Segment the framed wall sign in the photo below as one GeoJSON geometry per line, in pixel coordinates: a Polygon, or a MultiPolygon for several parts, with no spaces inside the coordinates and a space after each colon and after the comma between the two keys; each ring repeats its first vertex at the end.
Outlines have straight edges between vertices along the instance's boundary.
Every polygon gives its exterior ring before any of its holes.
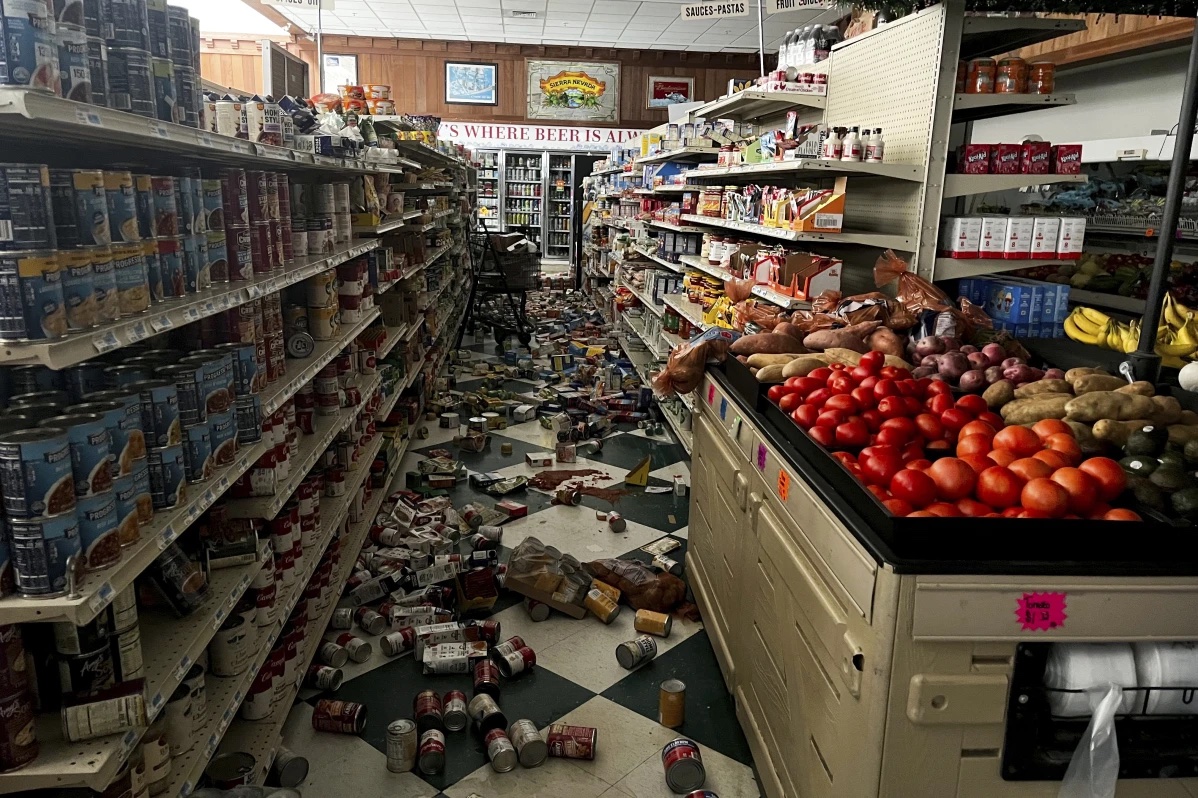
{"type": "Polygon", "coordinates": [[[647,108],[663,108],[673,104],[691,102],[694,98],[694,79],[690,77],[657,77],[649,76],[648,80],[647,95],[647,108]]]}
{"type": "Polygon", "coordinates": [[[619,122],[620,67],[619,63],[562,61],[527,59],[527,102],[526,115],[529,119],[561,120],[595,122],[619,122]]]}
{"type": "Polygon", "coordinates": [[[445,66],[445,104],[498,105],[498,63],[462,62],[446,61],[445,66]]]}

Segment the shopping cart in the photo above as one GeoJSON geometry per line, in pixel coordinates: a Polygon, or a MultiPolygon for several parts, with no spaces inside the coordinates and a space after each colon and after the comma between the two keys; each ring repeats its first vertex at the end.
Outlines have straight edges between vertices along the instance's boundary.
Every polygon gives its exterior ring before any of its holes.
{"type": "Polygon", "coordinates": [[[531,230],[512,225],[506,234],[487,230],[486,219],[480,219],[480,228],[471,235],[471,256],[474,273],[467,319],[459,331],[458,347],[467,328],[472,332],[480,326],[492,328],[496,344],[500,344],[514,334],[522,345],[528,346],[532,338],[532,327],[526,315],[527,293],[540,287],[540,253],[531,241],[531,230]]]}

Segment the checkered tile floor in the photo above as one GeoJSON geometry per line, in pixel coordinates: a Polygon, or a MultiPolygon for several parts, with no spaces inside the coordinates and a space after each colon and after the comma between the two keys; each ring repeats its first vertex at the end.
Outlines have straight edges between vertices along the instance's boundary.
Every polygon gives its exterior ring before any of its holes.
{"type": "MultiPolygon", "coordinates": [[[[543,729],[555,721],[598,728],[598,745],[594,762],[551,758],[539,768],[497,773],[490,768],[482,741],[469,730],[447,733],[447,764],[442,774],[390,773],[385,766],[385,729],[390,720],[412,716],[413,697],[422,689],[473,691],[469,676],[424,676],[410,653],[392,661],[382,655],[378,639],[372,639],[374,658],[344,667],[345,681],[334,696],[368,706],[367,728],[359,737],[312,731],[312,703],[326,695],[307,690],[293,709],[284,730],[284,745],[310,759],[310,775],[300,788],[305,796],[343,795],[358,798],[628,798],[666,798],[673,795],[664,780],[659,751],[681,734],[699,742],[708,777],[704,787],[723,798],[753,798],[760,795],[747,745],[702,623],[675,620],[671,637],[658,640],[658,657],[635,671],[625,671],[613,655],[618,643],[635,637],[632,610],[626,606],[608,627],[592,616],[577,620],[555,612],[545,622],[533,623],[515,593],[504,591],[493,610],[472,616],[499,619],[503,638],[518,634],[536,651],[535,670],[504,682],[500,703],[509,721],[527,717],[543,729]],[[687,684],[687,722],[677,732],[657,724],[658,685],[667,678],[679,678],[687,684]]],[[[510,497],[529,506],[529,516],[504,525],[502,556],[529,535],[585,561],[605,557],[652,559],[639,548],[668,535],[682,544],[669,556],[683,561],[687,543],[688,499],[623,484],[627,471],[648,454],[652,459],[651,486],[669,486],[676,474],[691,482],[685,451],[669,434],[650,436],[625,423],[619,432],[607,438],[601,451],[569,468],[596,468],[605,474],[597,485],[628,490],[615,506],[586,495],[582,507],[553,506],[548,495],[531,490],[510,497]],[[593,510],[618,510],[628,521],[626,532],[615,535],[593,510]]],[[[524,465],[524,453],[554,450],[555,436],[534,420],[495,432],[486,452],[458,454],[470,471],[532,476],[537,470],[524,465]],[[501,456],[500,444],[513,443],[513,455],[501,456]]],[[[430,428],[431,437],[405,458],[400,474],[413,470],[428,451],[448,445],[455,431],[430,428]]],[[[490,506],[496,499],[461,482],[451,494],[456,506],[475,499],[490,506]]],[[[495,361],[493,345],[468,347],[477,359],[495,361]]],[[[505,389],[522,393],[536,390],[541,384],[513,381],[505,389]]],[[[467,391],[478,383],[466,377],[457,385],[467,391]]]]}

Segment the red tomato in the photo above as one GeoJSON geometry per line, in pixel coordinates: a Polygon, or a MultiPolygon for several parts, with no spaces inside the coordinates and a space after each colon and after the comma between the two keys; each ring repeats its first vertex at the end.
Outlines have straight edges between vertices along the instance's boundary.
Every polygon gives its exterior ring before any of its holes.
{"type": "Polygon", "coordinates": [[[1061,517],[1068,511],[1069,495],[1065,488],[1050,479],[1044,478],[1037,478],[1029,481],[1024,485],[1020,495],[1021,503],[1025,511],[1032,511],[1044,514],[1048,517],[1061,517]]]}
{"type": "Polygon", "coordinates": [[[837,394],[830,397],[823,406],[823,410],[826,412],[830,410],[843,410],[847,415],[851,415],[861,409],[854,397],[849,394],[837,394]]]}
{"type": "Polygon", "coordinates": [[[1112,509],[1109,504],[1099,501],[1092,509],[1088,517],[1089,519],[1094,520],[1101,519],[1103,515],[1104,515],[1112,509]]]}
{"type": "Polygon", "coordinates": [[[1041,478],[1047,478],[1052,475],[1053,469],[1050,465],[1033,457],[1016,459],[1008,465],[1009,469],[1025,481],[1041,478]]]}
{"type": "Polygon", "coordinates": [[[859,365],[850,370],[850,374],[857,383],[859,383],[873,375],[873,372],[859,365]]]}
{"type": "Polygon", "coordinates": [[[925,450],[930,454],[937,456],[948,454],[952,448],[949,442],[945,440],[929,441],[925,446],[925,450]]]}
{"type": "Polygon", "coordinates": [[[976,480],[976,474],[973,468],[967,463],[955,457],[945,457],[934,462],[932,466],[928,468],[926,473],[933,478],[936,484],[938,497],[943,500],[950,501],[956,501],[972,493],[976,480]]]}
{"type": "Polygon", "coordinates": [[[768,399],[772,402],[777,403],[780,401],[783,396],[788,395],[787,388],[783,385],[772,385],[767,392],[768,399]]]}
{"type": "Polygon", "coordinates": [[[1005,450],[994,450],[987,454],[987,457],[995,463],[1000,466],[1006,467],[1020,458],[1015,453],[1005,450]]]}
{"type": "Polygon", "coordinates": [[[991,426],[996,432],[1006,427],[1005,422],[999,414],[992,412],[985,412],[978,415],[976,420],[983,422],[991,426]]]}
{"type": "Polygon", "coordinates": [[[874,496],[880,500],[883,500],[889,497],[889,492],[884,488],[873,484],[869,484],[865,486],[874,496]]]}
{"type": "Polygon", "coordinates": [[[819,409],[809,404],[803,404],[798,407],[791,416],[794,421],[803,429],[808,429],[814,426],[816,420],[819,414],[819,409]]]}
{"type": "Polygon", "coordinates": [[[835,438],[834,427],[822,426],[813,426],[807,432],[813,440],[826,448],[835,445],[835,438]]]}
{"type": "Polygon", "coordinates": [[[843,394],[849,393],[857,385],[851,376],[843,372],[836,373],[828,380],[827,385],[828,389],[834,393],[843,394]]]}
{"type": "Polygon", "coordinates": [[[1091,511],[1098,498],[1099,485],[1095,479],[1086,473],[1076,468],[1065,467],[1057,469],[1051,476],[1052,481],[1063,487],[1069,495],[1068,508],[1070,512],[1080,515],[1084,515],[1091,511]]]}
{"type": "Polygon", "coordinates": [[[942,517],[959,517],[963,514],[958,507],[954,504],[946,502],[936,502],[927,507],[925,510],[935,516],[942,517]]]}
{"type": "Polygon", "coordinates": [[[882,501],[883,504],[890,513],[898,517],[907,516],[914,511],[911,504],[904,500],[891,497],[882,501]]]}
{"type": "Polygon", "coordinates": [[[894,379],[888,378],[881,378],[873,386],[872,390],[876,398],[880,400],[885,397],[892,397],[900,395],[898,387],[894,379]]]}
{"type": "Polygon", "coordinates": [[[972,420],[972,416],[966,411],[953,407],[943,412],[940,417],[942,425],[948,430],[955,432],[959,430],[972,420]]]}
{"type": "Polygon", "coordinates": [[[786,379],[782,385],[789,391],[799,391],[800,381],[808,378],[804,377],[797,376],[786,379]]]}
{"type": "Polygon", "coordinates": [[[895,380],[909,377],[909,373],[907,370],[892,366],[884,366],[879,373],[880,377],[895,380]]]}
{"type": "Polygon", "coordinates": [[[902,397],[894,396],[888,396],[881,398],[876,407],[882,415],[888,419],[892,419],[907,416],[907,410],[902,397]]]}
{"type": "Polygon", "coordinates": [[[957,408],[967,411],[973,416],[989,411],[988,403],[979,395],[973,394],[968,394],[958,398],[955,404],[957,408]]]}
{"type": "Polygon", "coordinates": [[[847,366],[842,363],[834,363],[829,365],[829,368],[835,372],[847,370],[847,366]]]}
{"type": "Polygon", "coordinates": [[[832,376],[833,372],[831,368],[827,367],[821,367],[815,369],[808,373],[808,378],[816,379],[823,383],[832,376]]]}
{"type": "Polygon", "coordinates": [[[1092,457],[1081,463],[1079,469],[1092,477],[1098,482],[1100,498],[1105,502],[1110,502],[1121,494],[1126,487],[1127,482],[1125,473],[1116,461],[1105,457],[1092,457]]]}
{"type": "Polygon", "coordinates": [[[984,455],[978,454],[974,454],[962,455],[958,452],[958,457],[970,465],[974,470],[978,474],[994,466],[994,462],[984,455]]]}
{"type": "Polygon", "coordinates": [[[963,457],[969,455],[986,455],[992,450],[991,437],[981,434],[972,434],[970,435],[963,435],[958,440],[956,450],[957,457],[963,457]]]}
{"type": "Polygon", "coordinates": [[[927,440],[939,440],[943,435],[944,429],[938,417],[928,413],[915,415],[914,422],[920,433],[927,440]]]}
{"type": "Polygon", "coordinates": [[[859,381],[859,387],[868,389],[872,391],[880,378],[874,375],[870,375],[859,381]]]}
{"type": "Polygon", "coordinates": [[[864,483],[864,476],[858,463],[850,463],[845,466],[846,468],[853,477],[860,482],[864,483]]]}
{"type": "Polygon", "coordinates": [[[909,379],[898,380],[896,386],[900,394],[905,397],[909,397],[918,398],[922,395],[922,391],[919,385],[915,380],[909,379]]]}
{"type": "Polygon", "coordinates": [[[858,462],[856,457],[851,452],[839,451],[831,454],[832,457],[847,466],[858,462]]]}
{"type": "Polygon", "coordinates": [[[790,385],[792,380],[794,380],[794,390],[801,395],[806,396],[819,389],[825,387],[824,381],[815,379],[809,377],[797,377],[788,379],[786,384],[790,385]]]}
{"type": "Polygon", "coordinates": [[[1080,446],[1071,432],[1069,433],[1058,433],[1050,435],[1044,443],[1048,448],[1059,453],[1069,460],[1071,464],[1075,465],[1081,462],[1083,457],[1080,446]]]}
{"type": "Polygon", "coordinates": [[[903,447],[902,452],[902,458],[905,463],[914,460],[918,460],[925,459],[922,443],[912,442],[903,447]]]}
{"type": "Polygon", "coordinates": [[[916,508],[925,508],[934,501],[936,496],[936,484],[933,479],[924,472],[905,468],[897,473],[891,480],[890,491],[894,497],[906,501],[916,508]]]}
{"type": "Polygon", "coordinates": [[[875,406],[875,399],[872,391],[864,387],[859,386],[851,391],[850,395],[862,410],[871,408],[875,406]]]}
{"type": "Polygon", "coordinates": [[[916,396],[924,397],[928,396],[928,387],[936,382],[927,377],[916,380],[915,381],[917,388],[916,396]]]}
{"type": "Polygon", "coordinates": [[[858,364],[858,368],[862,368],[867,369],[870,374],[878,374],[885,364],[885,353],[878,351],[872,350],[863,354],[858,364]]]}
{"type": "Polygon", "coordinates": [[[1073,437],[1072,429],[1064,421],[1057,419],[1042,419],[1034,424],[1031,428],[1041,440],[1046,442],[1049,436],[1060,433],[1069,435],[1073,437]]]}
{"type": "Polygon", "coordinates": [[[1108,511],[1102,517],[1103,520],[1118,521],[1142,521],[1141,516],[1134,511],[1122,508],[1116,508],[1108,511]]]}
{"type": "Polygon", "coordinates": [[[994,466],[981,472],[978,476],[976,488],[976,495],[979,500],[992,507],[998,509],[1008,508],[1018,505],[1024,480],[1008,468],[1000,466],[994,466]]]}
{"type": "Polygon", "coordinates": [[[889,486],[891,479],[903,466],[900,451],[893,446],[872,446],[862,451],[860,461],[863,473],[869,483],[881,486],[889,486]]]}
{"type": "Polygon", "coordinates": [[[935,514],[930,512],[921,510],[908,513],[906,517],[937,517],[935,514]]]}
{"type": "Polygon", "coordinates": [[[921,471],[926,471],[933,463],[929,460],[920,458],[907,461],[904,464],[904,468],[921,471]]]}
{"type": "Polygon", "coordinates": [[[791,413],[803,403],[802,397],[797,393],[789,393],[782,397],[779,403],[780,410],[785,413],[791,413]]]}
{"type": "Polygon", "coordinates": [[[1054,517],[1043,511],[1028,509],[1024,509],[1019,513],[1017,517],[1023,519],[1041,519],[1054,517]]]}
{"type": "Polygon", "coordinates": [[[1010,451],[1021,457],[1030,457],[1043,447],[1037,435],[1028,428],[1020,426],[1007,427],[996,433],[993,443],[994,448],[1010,451]]]}
{"type": "Polygon", "coordinates": [[[983,517],[992,514],[993,510],[990,506],[971,498],[967,497],[959,500],[956,505],[961,514],[968,517],[983,517]]]}
{"type": "Polygon", "coordinates": [[[922,412],[923,408],[922,402],[917,397],[909,396],[902,397],[905,407],[907,415],[914,417],[922,412]]]}
{"type": "Polygon", "coordinates": [[[941,416],[948,410],[954,408],[954,403],[950,394],[944,393],[932,395],[927,401],[926,406],[928,411],[936,415],[941,416]]]}
{"type": "MultiPolygon", "coordinates": [[[[892,427],[886,427],[884,420],[879,428],[876,443],[886,445],[902,446],[908,442],[909,438],[906,432],[901,429],[892,427]]],[[[874,413],[879,411],[868,411],[868,413],[874,413]]],[[[863,419],[867,415],[863,413],[863,419]]]]}
{"type": "Polygon", "coordinates": [[[885,429],[895,429],[901,431],[909,440],[913,438],[918,434],[918,430],[913,420],[908,417],[897,417],[884,421],[882,427],[885,429]]]}
{"type": "Polygon", "coordinates": [[[1022,507],[1014,506],[1005,509],[1001,514],[1001,517],[1012,518],[1017,518],[1021,516],[1024,511],[1022,507]]]}
{"type": "Polygon", "coordinates": [[[871,432],[877,432],[880,428],[882,423],[885,419],[879,411],[871,408],[861,413],[861,417],[865,422],[871,432]]]}
{"type": "Polygon", "coordinates": [[[1033,458],[1041,461],[1051,466],[1054,470],[1066,467],[1072,465],[1072,461],[1064,455],[1051,449],[1045,449],[1036,453],[1033,458]]]}
{"type": "Polygon", "coordinates": [[[868,444],[869,430],[865,422],[859,419],[846,421],[835,428],[835,438],[837,446],[860,447],[868,444]]]}
{"type": "Polygon", "coordinates": [[[824,387],[816,390],[807,395],[804,399],[804,403],[812,405],[818,408],[823,406],[824,404],[833,394],[828,388],[824,387]]]}
{"type": "Polygon", "coordinates": [[[964,438],[971,435],[984,435],[988,440],[992,438],[997,431],[984,421],[972,420],[959,430],[959,438],[964,438]]]}
{"type": "Polygon", "coordinates": [[[951,386],[946,382],[942,380],[931,380],[929,377],[929,383],[925,389],[925,396],[933,396],[943,394],[951,394],[951,386]]]}
{"type": "Polygon", "coordinates": [[[815,423],[815,427],[827,427],[833,429],[837,426],[845,422],[849,415],[845,411],[833,409],[822,411],[817,417],[815,423]]]}

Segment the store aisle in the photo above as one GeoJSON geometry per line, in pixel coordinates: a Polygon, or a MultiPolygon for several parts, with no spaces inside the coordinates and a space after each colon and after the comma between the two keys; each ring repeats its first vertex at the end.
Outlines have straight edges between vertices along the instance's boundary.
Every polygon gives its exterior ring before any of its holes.
{"type": "MultiPolygon", "coordinates": [[[[665,798],[674,795],[665,783],[660,749],[679,735],[698,741],[708,776],[704,788],[723,798],[752,798],[761,795],[751,767],[752,759],[702,623],[676,619],[670,637],[658,640],[658,658],[634,671],[625,671],[615,660],[616,645],[635,637],[632,609],[626,606],[608,627],[590,615],[578,621],[555,611],[547,621],[533,623],[515,592],[503,591],[493,610],[466,616],[500,621],[502,639],[518,634],[537,654],[533,671],[503,682],[500,704],[509,721],[527,717],[541,730],[556,722],[599,729],[594,761],[551,758],[538,768],[499,773],[492,770],[482,740],[470,730],[446,732],[446,765],[442,774],[392,773],[386,769],[386,726],[391,720],[413,717],[413,699],[420,690],[461,690],[472,696],[470,676],[424,675],[410,652],[393,661],[382,654],[378,638],[368,638],[374,650],[369,662],[346,665],[343,685],[336,692],[303,691],[285,726],[283,745],[309,759],[311,773],[299,788],[305,796],[351,795],[355,798],[494,798],[517,795],[532,798],[665,798]],[[358,736],[316,732],[311,727],[312,705],[323,696],[363,703],[368,709],[366,730],[358,736]],[[687,686],[686,723],[676,731],[657,724],[659,684],[669,678],[681,679],[687,686]]],[[[640,548],[664,537],[680,544],[669,556],[681,562],[686,552],[688,498],[623,484],[626,474],[646,455],[651,457],[650,487],[668,488],[677,474],[689,484],[690,474],[684,450],[669,434],[650,435],[631,424],[620,424],[598,453],[569,467],[601,469],[598,486],[627,491],[614,506],[628,521],[624,534],[613,533],[594,511],[614,509],[610,503],[585,495],[581,508],[552,505],[550,496],[530,489],[511,498],[528,505],[529,515],[504,525],[502,559],[528,535],[586,561],[603,557],[626,557],[648,563],[652,556],[640,548]]],[[[431,436],[407,456],[400,470],[404,474],[432,451],[446,447],[472,471],[531,476],[540,470],[525,466],[524,454],[554,449],[555,435],[534,420],[496,431],[484,453],[459,452],[451,443],[454,431],[430,427],[431,436]],[[500,454],[501,443],[512,443],[512,455],[500,454]]],[[[493,505],[495,498],[462,482],[450,493],[456,507],[473,500],[493,505]]],[[[521,393],[540,389],[543,384],[510,379],[503,388],[521,393]]],[[[474,358],[495,362],[494,344],[469,346],[474,358]]],[[[456,386],[465,392],[477,387],[482,380],[464,376],[456,386]]]]}

